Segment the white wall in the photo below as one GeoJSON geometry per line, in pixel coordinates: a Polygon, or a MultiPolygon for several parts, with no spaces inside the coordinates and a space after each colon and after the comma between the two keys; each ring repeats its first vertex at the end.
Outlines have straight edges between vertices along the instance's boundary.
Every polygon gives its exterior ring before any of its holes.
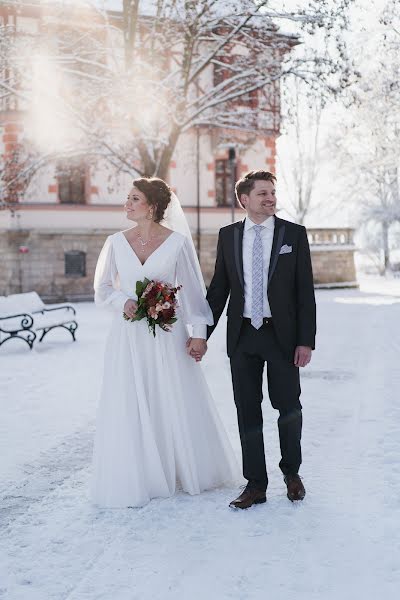
{"type": "Polygon", "coordinates": [[[23,202],[34,203],[53,203],[57,202],[57,193],[53,193],[49,192],[49,185],[53,185],[56,184],[55,171],[54,165],[48,165],[41,169],[32,179],[28,187],[23,196],[23,202]]]}
{"type": "Polygon", "coordinates": [[[118,207],[113,210],[99,210],[85,206],[81,208],[76,206],[68,205],[59,205],[53,208],[37,207],[33,209],[25,208],[21,208],[14,217],[11,217],[9,211],[4,211],[0,212],[0,227],[15,229],[35,229],[64,230],[69,229],[73,230],[82,229],[108,229],[122,230],[130,227],[131,223],[126,219],[124,211],[118,207]]]}
{"type": "MultiPolygon", "coordinates": [[[[176,164],[176,168],[171,168],[169,175],[169,184],[174,188],[183,206],[196,206],[197,202],[197,131],[191,130],[182,135],[178,142],[176,150],[172,159],[176,164]]],[[[208,171],[207,164],[215,162],[211,149],[211,144],[210,135],[207,133],[200,132],[199,142],[200,156],[199,164],[200,184],[200,202],[201,206],[215,206],[215,199],[208,196],[208,190],[215,190],[215,180],[214,171],[208,171]]]]}
{"type": "MultiPolygon", "coordinates": [[[[62,230],[109,229],[117,231],[132,227],[132,222],[127,220],[123,208],[116,205],[115,209],[85,206],[59,205],[53,208],[44,206],[40,207],[36,206],[31,208],[21,208],[12,216],[10,212],[5,210],[0,212],[0,229],[19,229],[62,230]]],[[[210,211],[206,209],[201,212],[200,223],[202,233],[208,233],[216,232],[222,227],[232,222],[231,212],[229,208],[210,211]]],[[[197,224],[197,211],[193,208],[185,211],[192,232],[196,232],[197,224]]],[[[245,213],[238,207],[235,211],[235,220],[243,219],[245,213]]]]}

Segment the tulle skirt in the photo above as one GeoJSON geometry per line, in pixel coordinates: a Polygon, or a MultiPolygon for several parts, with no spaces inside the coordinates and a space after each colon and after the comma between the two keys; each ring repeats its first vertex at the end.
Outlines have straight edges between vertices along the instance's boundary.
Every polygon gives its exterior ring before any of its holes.
{"type": "Polygon", "coordinates": [[[104,507],[140,507],[157,497],[170,497],[179,487],[191,495],[237,481],[240,475],[232,449],[219,417],[201,368],[186,352],[187,330],[180,320],[169,333],[157,328],[155,339],[144,321],[127,323],[118,315],[114,320],[106,345],[102,389],[98,409],[94,450],[91,498],[95,504],[104,507]]]}

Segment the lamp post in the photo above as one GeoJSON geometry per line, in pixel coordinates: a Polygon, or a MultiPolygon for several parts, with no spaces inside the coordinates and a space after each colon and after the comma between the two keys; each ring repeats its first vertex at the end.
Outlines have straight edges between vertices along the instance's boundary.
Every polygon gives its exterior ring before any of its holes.
{"type": "Polygon", "coordinates": [[[18,266],[19,284],[20,293],[24,293],[23,284],[23,276],[22,259],[22,255],[24,255],[29,253],[29,247],[25,245],[20,245],[18,249],[19,258],[18,262],[18,266]]]}
{"type": "Polygon", "coordinates": [[[235,176],[236,168],[235,170],[236,162],[236,154],[235,147],[229,147],[228,156],[230,173],[231,183],[230,181],[231,203],[231,218],[232,224],[235,220],[235,205],[236,201],[235,194],[235,176]]]}

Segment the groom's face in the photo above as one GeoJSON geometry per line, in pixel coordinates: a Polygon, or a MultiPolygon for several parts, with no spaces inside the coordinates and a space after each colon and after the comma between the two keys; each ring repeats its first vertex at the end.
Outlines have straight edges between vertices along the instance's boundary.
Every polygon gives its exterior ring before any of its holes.
{"type": "Polygon", "coordinates": [[[272,181],[256,180],[253,188],[248,195],[242,193],[241,201],[250,218],[254,217],[257,220],[264,220],[268,217],[274,215],[276,210],[276,203],[275,186],[272,181]]]}

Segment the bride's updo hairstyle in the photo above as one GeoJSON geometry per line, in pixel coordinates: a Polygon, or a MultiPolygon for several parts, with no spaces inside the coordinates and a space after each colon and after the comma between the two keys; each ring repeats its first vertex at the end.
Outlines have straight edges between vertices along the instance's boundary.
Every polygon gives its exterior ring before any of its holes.
{"type": "Polygon", "coordinates": [[[154,209],[153,220],[157,223],[162,221],[166,209],[171,200],[172,191],[168,185],[160,178],[152,177],[147,178],[143,177],[144,178],[138,178],[133,181],[133,185],[144,194],[148,203],[154,209]]]}

